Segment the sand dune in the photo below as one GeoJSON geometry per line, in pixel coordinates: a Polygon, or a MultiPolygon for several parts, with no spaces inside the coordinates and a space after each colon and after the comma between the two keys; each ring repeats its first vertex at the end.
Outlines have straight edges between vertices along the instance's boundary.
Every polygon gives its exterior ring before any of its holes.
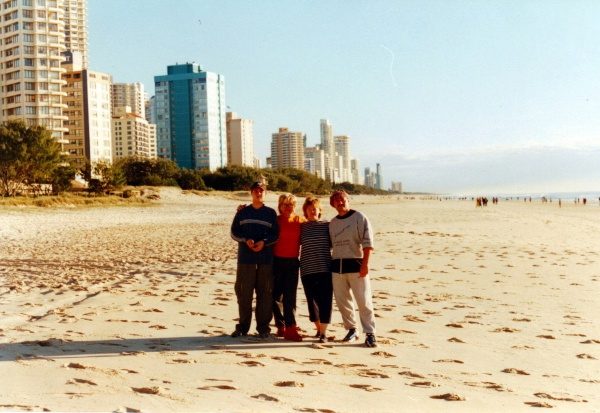
{"type": "MultiPolygon", "coordinates": [[[[154,206],[69,209],[2,209],[0,225],[0,411],[284,411],[317,412],[380,411],[521,411],[549,407],[568,412],[600,410],[600,328],[598,317],[600,282],[600,208],[593,206],[506,202],[476,210],[474,202],[405,200],[393,198],[354,197],[351,206],[369,215],[377,237],[371,272],[380,348],[368,349],[360,342],[341,344],[345,332],[336,309],[328,344],[317,344],[302,290],[298,295],[298,321],[306,340],[298,343],[275,338],[261,339],[253,335],[235,339],[231,337],[238,309],[234,292],[236,246],[229,236],[229,226],[238,200],[220,196],[200,196],[162,188],[160,201],[154,206]]],[[[268,205],[275,206],[276,194],[268,194],[268,205]]],[[[325,216],[331,218],[335,211],[326,205],[325,216]]]]}

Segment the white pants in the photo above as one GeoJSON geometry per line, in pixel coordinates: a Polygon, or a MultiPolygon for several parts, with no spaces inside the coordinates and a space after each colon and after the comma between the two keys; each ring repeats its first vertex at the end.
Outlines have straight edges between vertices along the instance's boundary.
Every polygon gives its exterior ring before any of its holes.
{"type": "Polygon", "coordinates": [[[364,333],[375,333],[375,319],[372,300],[372,295],[369,276],[361,277],[359,273],[345,273],[347,274],[332,273],[332,277],[333,287],[336,303],[341,313],[344,325],[347,330],[352,329],[357,329],[357,324],[355,318],[355,312],[353,300],[353,296],[357,303],[362,327],[364,333]]]}

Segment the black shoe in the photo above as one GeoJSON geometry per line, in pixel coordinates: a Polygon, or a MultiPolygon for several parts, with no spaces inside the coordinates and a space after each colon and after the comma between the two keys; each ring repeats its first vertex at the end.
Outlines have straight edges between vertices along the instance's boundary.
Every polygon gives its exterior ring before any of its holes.
{"type": "Polygon", "coordinates": [[[319,343],[327,343],[328,341],[328,340],[325,334],[323,334],[319,336],[319,343]]]}
{"type": "Polygon", "coordinates": [[[377,341],[375,335],[372,333],[367,333],[366,337],[365,344],[367,347],[378,347],[377,341]]]}
{"type": "Polygon", "coordinates": [[[319,331],[317,329],[315,336],[313,337],[317,338],[320,338],[321,335],[319,331]]]}
{"type": "Polygon", "coordinates": [[[231,335],[231,337],[236,338],[241,336],[245,336],[248,334],[238,330],[235,330],[231,335]]]}
{"type": "Polygon", "coordinates": [[[342,341],[345,342],[349,342],[353,341],[358,340],[358,335],[356,331],[356,329],[350,329],[347,334],[342,341]]]}
{"type": "Polygon", "coordinates": [[[259,336],[259,338],[264,339],[272,337],[270,333],[260,333],[259,336]]]}

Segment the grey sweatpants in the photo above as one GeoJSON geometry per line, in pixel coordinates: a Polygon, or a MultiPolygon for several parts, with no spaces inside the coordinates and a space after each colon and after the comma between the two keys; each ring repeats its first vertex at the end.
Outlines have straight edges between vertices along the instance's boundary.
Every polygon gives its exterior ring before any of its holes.
{"type": "Polygon", "coordinates": [[[352,329],[357,329],[353,299],[353,295],[357,303],[362,327],[364,333],[375,333],[375,319],[372,300],[372,295],[369,276],[361,278],[359,273],[345,273],[347,274],[332,273],[333,288],[337,306],[340,310],[344,325],[347,330],[352,329]]]}
{"type": "Polygon", "coordinates": [[[249,331],[252,318],[252,306],[254,291],[256,291],[256,303],[255,314],[258,333],[270,333],[270,329],[269,324],[272,319],[272,298],[273,282],[272,265],[260,264],[238,264],[236,277],[235,288],[238,303],[239,317],[239,322],[236,326],[236,330],[246,334],[249,331]]]}

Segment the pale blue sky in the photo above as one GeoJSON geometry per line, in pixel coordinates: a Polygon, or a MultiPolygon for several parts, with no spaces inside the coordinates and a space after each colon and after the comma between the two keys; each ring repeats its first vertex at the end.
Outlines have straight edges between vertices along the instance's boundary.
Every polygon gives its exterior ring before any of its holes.
{"type": "Polygon", "coordinates": [[[263,163],[270,150],[270,135],[282,126],[308,134],[308,145],[318,143],[320,118],[330,119],[335,135],[350,135],[352,156],[360,159],[361,169],[381,162],[386,188],[392,180],[403,182],[405,191],[459,193],[600,190],[600,23],[600,1],[390,1],[312,1],[88,0],[90,69],[111,73],[115,82],[142,82],[151,96],[154,91],[153,76],[166,74],[167,65],[196,61],[209,71],[225,75],[227,105],[241,117],[255,120],[255,151],[263,163]]]}

